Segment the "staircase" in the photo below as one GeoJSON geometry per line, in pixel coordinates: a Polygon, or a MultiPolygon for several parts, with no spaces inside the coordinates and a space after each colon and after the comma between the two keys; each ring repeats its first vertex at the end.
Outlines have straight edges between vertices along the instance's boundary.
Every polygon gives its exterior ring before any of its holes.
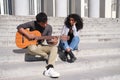
{"type": "MultiPolygon", "coordinates": [[[[120,19],[113,19],[109,18],[105,19],[101,18],[83,18],[84,22],[84,27],[82,31],[81,29],[80,36],[81,40],[79,46],[79,50],[74,52],[77,58],[76,62],[72,63],[69,63],[61,61],[59,57],[59,55],[55,65],[55,69],[62,75],[56,80],[120,80],[120,30],[120,19]]],[[[46,63],[44,60],[40,60],[39,56],[37,56],[31,61],[26,61],[28,57],[25,53],[27,53],[27,49],[20,49],[16,47],[15,42],[15,38],[16,26],[21,23],[29,21],[34,20],[34,16],[17,16],[1,15],[0,18],[0,80],[54,80],[51,78],[43,76],[42,72],[43,72],[46,65],[46,63]]],[[[53,35],[60,35],[60,32],[62,28],[64,22],[64,18],[53,17],[49,17],[48,23],[50,23],[53,27],[53,35]]]]}

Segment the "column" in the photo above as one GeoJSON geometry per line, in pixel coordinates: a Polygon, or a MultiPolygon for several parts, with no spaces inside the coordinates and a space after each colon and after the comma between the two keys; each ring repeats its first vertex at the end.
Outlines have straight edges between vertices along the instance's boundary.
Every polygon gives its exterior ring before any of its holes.
{"type": "Polygon", "coordinates": [[[29,0],[15,0],[15,15],[29,15],[29,0]]]}
{"type": "Polygon", "coordinates": [[[94,17],[99,18],[100,16],[100,0],[89,0],[89,8],[88,12],[89,10],[88,16],[90,17],[94,17]]]}
{"type": "Polygon", "coordinates": [[[84,1],[86,0],[81,0],[81,17],[85,17],[85,8],[84,10],[85,6],[85,2],[84,1]]]}
{"type": "Polygon", "coordinates": [[[112,12],[111,9],[112,1],[110,0],[105,0],[105,18],[111,18],[112,13],[111,15],[112,12]]]}
{"type": "Polygon", "coordinates": [[[54,3],[53,0],[47,0],[46,5],[46,12],[48,16],[53,16],[53,8],[54,10],[53,5],[56,5],[52,3],[54,3]]]}
{"type": "Polygon", "coordinates": [[[120,1],[118,0],[117,1],[117,14],[116,12],[117,18],[120,18],[120,1]]]}
{"type": "Polygon", "coordinates": [[[53,0],[53,17],[55,17],[55,8],[56,10],[55,5],[55,0],[53,0]]]}
{"type": "Polygon", "coordinates": [[[117,2],[119,3],[118,5],[119,9],[118,7],[118,16],[120,19],[120,1],[117,2]]]}
{"type": "Polygon", "coordinates": [[[105,0],[100,0],[100,16],[101,18],[105,18],[105,0]]]}
{"type": "Polygon", "coordinates": [[[34,12],[36,16],[37,14],[37,0],[34,0],[34,12]]]}
{"type": "Polygon", "coordinates": [[[56,9],[55,13],[56,11],[56,16],[59,17],[66,17],[67,15],[67,0],[56,0],[56,9]]]}
{"type": "Polygon", "coordinates": [[[75,9],[75,4],[76,6],[75,1],[77,0],[70,0],[70,4],[69,9],[70,7],[70,13],[75,13],[76,12],[75,9]]]}
{"type": "Polygon", "coordinates": [[[1,10],[0,8],[1,12],[1,15],[4,15],[4,9],[3,0],[0,0],[0,6],[1,10]]]}
{"type": "Polygon", "coordinates": [[[115,18],[116,18],[116,13],[117,15],[116,11],[117,13],[117,0],[112,0],[111,11],[112,9],[112,16],[110,17],[115,18]]]}
{"type": "Polygon", "coordinates": [[[81,0],[75,0],[75,12],[80,15],[81,15],[81,0]]]}

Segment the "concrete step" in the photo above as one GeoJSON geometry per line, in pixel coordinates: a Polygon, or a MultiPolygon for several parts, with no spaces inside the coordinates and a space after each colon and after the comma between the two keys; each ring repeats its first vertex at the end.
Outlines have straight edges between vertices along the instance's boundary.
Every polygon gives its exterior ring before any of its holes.
{"type": "MultiPolygon", "coordinates": [[[[120,26],[120,19],[112,19],[108,18],[110,19],[98,18],[83,18],[84,24],[84,26],[80,33],[81,43],[116,43],[116,42],[120,43],[120,29],[119,24],[120,26]]],[[[15,47],[15,34],[17,30],[16,28],[19,24],[33,20],[35,20],[34,16],[18,16],[4,15],[6,16],[0,15],[0,38],[1,36],[0,41],[0,47],[15,47]]],[[[64,24],[64,19],[66,18],[62,17],[48,17],[48,23],[50,23],[53,27],[53,35],[60,35],[61,33],[62,28],[64,24]]]]}
{"type": "MultiPolygon", "coordinates": [[[[85,38],[99,38],[99,37],[107,37],[107,36],[109,37],[110,36],[112,38],[118,37],[119,38],[120,37],[120,32],[119,31],[120,29],[117,30],[108,30],[107,32],[106,30],[100,30],[100,31],[97,31],[97,30],[96,31],[81,31],[80,34],[79,34],[81,37],[85,37],[85,38]],[[114,36],[116,36],[114,37],[114,36]]],[[[18,26],[14,27],[14,28],[10,27],[9,28],[0,28],[0,30],[1,32],[0,33],[1,33],[1,35],[0,36],[5,35],[6,36],[8,33],[11,33],[9,34],[10,35],[10,34],[14,34],[15,35],[16,31],[18,30],[16,28],[18,26]],[[2,34],[2,33],[5,33],[5,34],[2,34]],[[6,32],[6,33],[5,32],[6,32]]],[[[60,28],[54,29],[54,27],[53,27],[53,35],[58,35],[58,34],[61,35],[61,29],[60,28]]]]}
{"type": "MultiPolygon", "coordinates": [[[[119,45],[120,41],[120,34],[115,35],[111,34],[113,35],[107,35],[101,34],[100,36],[96,34],[97,35],[80,35],[80,42],[83,43],[98,43],[96,44],[103,43],[118,43],[119,45]]],[[[0,41],[0,47],[16,47],[15,42],[15,32],[9,32],[3,33],[5,32],[0,32],[0,38],[1,36],[0,41]]],[[[56,32],[54,33],[56,37],[56,34],[58,36],[61,34],[59,33],[57,34],[56,32]]]]}
{"type": "MultiPolygon", "coordinates": [[[[58,78],[56,79],[59,80],[75,80],[73,79],[78,80],[119,80],[120,79],[120,75],[118,74],[109,75],[107,74],[106,76],[102,75],[99,75],[98,79],[93,73],[92,75],[89,71],[86,75],[86,73],[83,73],[77,74],[77,76],[73,74],[70,75],[68,72],[68,74],[64,74],[58,78]],[[90,77],[91,76],[93,77],[90,77]]],[[[3,79],[0,80],[53,80],[53,78],[46,77],[42,75],[42,78],[41,75],[34,75],[36,76],[30,75],[32,76],[22,77],[15,78],[3,79]]],[[[97,73],[98,74],[99,74],[99,72],[97,73]]],[[[110,71],[109,70],[109,72],[110,72],[110,71]]],[[[95,74],[96,74],[96,73],[95,73],[95,74]]]]}
{"type": "MultiPolygon", "coordinates": [[[[4,24],[5,20],[7,22],[27,22],[33,20],[35,20],[35,16],[0,16],[0,22],[2,23],[3,22],[4,24]]],[[[48,23],[53,23],[53,26],[55,24],[56,26],[56,21],[58,25],[61,24],[65,23],[64,22],[64,17],[48,17],[48,23]]]]}
{"type": "MultiPolygon", "coordinates": [[[[92,36],[98,37],[97,36],[99,37],[100,36],[108,36],[106,35],[111,36],[112,36],[113,39],[114,37],[114,35],[118,37],[119,37],[120,34],[119,29],[120,31],[119,27],[117,30],[105,30],[101,29],[103,30],[99,30],[91,31],[93,30],[89,31],[82,31],[80,32],[80,36],[91,37],[92,39],[92,36]]],[[[13,27],[14,28],[6,26],[5,27],[3,26],[5,28],[0,27],[0,32],[1,30],[0,34],[1,33],[0,37],[1,35],[5,35],[9,33],[14,33],[18,30],[17,29],[16,30],[17,26],[13,27]],[[6,32],[6,34],[1,34],[5,32],[6,32]]],[[[61,34],[61,30],[62,32],[61,28],[54,28],[53,26],[53,33],[54,35],[59,34],[61,34]]]]}
{"type": "MultiPolygon", "coordinates": [[[[75,80],[99,80],[99,79],[101,80],[105,78],[120,77],[120,68],[118,67],[120,67],[119,63],[120,65],[120,60],[118,61],[114,59],[112,60],[102,60],[104,59],[99,60],[99,61],[95,59],[93,61],[93,57],[92,60],[78,59],[76,62],[72,63],[60,62],[56,62],[55,69],[56,70],[59,72],[60,72],[61,76],[59,79],[62,80],[67,80],[65,79],[73,80],[73,76],[75,80]],[[86,77],[85,75],[86,73],[86,77]]],[[[16,80],[23,79],[23,78],[27,80],[28,79],[31,77],[31,79],[30,80],[34,79],[35,78],[39,79],[39,78],[43,80],[45,79],[46,80],[50,80],[44,76],[42,75],[44,74],[42,74],[46,65],[44,61],[41,62],[19,62],[11,63],[13,62],[8,63],[4,63],[0,64],[0,80],[16,80]]]]}
{"type": "MultiPolygon", "coordinates": [[[[120,29],[119,25],[120,25],[120,23],[113,24],[109,25],[107,24],[104,26],[104,24],[103,25],[98,25],[98,23],[94,23],[94,26],[93,25],[90,26],[90,24],[93,24],[93,23],[89,23],[89,24],[84,24],[84,26],[83,28],[82,31],[84,31],[84,32],[89,32],[89,31],[112,31],[113,30],[113,31],[118,31],[120,29]],[[89,26],[88,25],[89,25],[89,26]],[[114,25],[114,26],[113,26],[114,25]],[[98,27],[99,26],[99,27],[98,27]]],[[[29,22],[26,20],[26,21],[3,21],[4,22],[0,21],[0,26],[1,26],[1,28],[9,28],[9,27],[15,28],[17,25],[22,24],[22,23],[29,22]],[[7,23],[7,24],[6,24],[7,23]],[[6,26],[7,26],[7,27],[6,26]]],[[[64,23],[61,23],[61,24],[57,24],[57,21],[56,24],[53,23],[52,22],[50,23],[53,26],[54,29],[61,29],[63,27],[64,23]]]]}
{"type": "Polygon", "coordinates": [[[86,39],[81,39],[81,43],[120,43],[120,38],[114,38],[116,39],[112,38],[101,38],[99,39],[88,39],[90,40],[86,39]]]}
{"type": "MultiPolygon", "coordinates": [[[[97,26],[101,26],[99,25],[106,26],[104,28],[107,26],[105,25],[110,25],[110,26],[114,24],[116,25],[117,24],[115,23],[120,24],[120,19],[114,19],[110,18],[112,19],[108,18],[108,19],[103,18],[99,18],[99,21],[98,18],[83,18],[83,22],[86,23],[83,25],[87,26],[85,25],[90,25],[87,27],[91,27],[91,28],[95,26],[96,25],[97,26]]],[[[19,21],[17,22],[21,21],[24,22],[28,21],[35,20],[35,16],[0,16],[0,21],[1,19],[0,23],[1,22],[9,21],[7,22],[12,21],[19,21]]],[[[52,23],[52,25],[56,25],[60,24],[60,25],[64,23],[64,19],[66,18],[63,17],[48,17],[48,23],[52,23]]]]}
{"type": "MultiPolygon", "coordinates": [[[[80,48],[81,50],[73,52],[75,53],[75,54],[78,58],[85,57],[85,56],[92,57],[97,56],[95,57],[104,56],[114,56],[118,55],[119,56],[120,55],[119,51],[120,53],[120,48],[116,48],[120,46],[119,45],[115,45],[111,46],[113,44],[104,46],[102,44],[98,45],[93,44],[94,46],[93,47],[90,45],[87,46],[89,47],[85,47],[84,43],[83,45],[82,43],[80,48]],[[90,48],[91,46],[91,50],[90,48]]],[[[0,56],[3,56],[1,57],[0,58],[0,62],[4,63],[5,62],[24,62],[25,60],[34,59],[32,60],[36,59],[34,60],[39,60],[39,56],[35,56],[37,57],[35,59],[34,56],[31,56],[24,54],[28,52],[27,51],[26,49],[12,48],[7,48],[9,47],[3,48],[1,46],[0,53],[1,53],[0,56]]],[[[58,61],[61,61],[59,57],[58,56],[58,61]]]]}
{"type": "Polygon", "coordinates": [[[119,73],[120,69],[119,71],[119,66],[114,66],[115,69],[112,68],[114,67],[106,67],[92,70],[84,71],[79,71],[78,69],[69,71],[65,71],[67,74],[67,78],[65,73],[65,77],[63,73],[63,78],[62,76],[63,80],[75,80],[73,79],[78,80],[119,80],[120,76],[120,71],[119,73]]]}
{"type": "Polygon", "coordinates": [[[23,20],[24,20],[27,19],[25,20],[30,19],[34,19],[36,17],[34,16],[21,16],[9,15],[0,15],[0,19],[3,20],[20,20],[18,19],[23,20]]]}

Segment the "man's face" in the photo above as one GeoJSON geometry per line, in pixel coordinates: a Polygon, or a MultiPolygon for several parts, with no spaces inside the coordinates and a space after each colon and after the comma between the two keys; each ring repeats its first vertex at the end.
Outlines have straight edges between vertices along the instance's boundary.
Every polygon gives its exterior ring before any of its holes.
{"type": "Polygon", "coordinates": [[[38,22],[38,24],[42,27],[46,27],[47,26],[47,22],[38,22]]]}

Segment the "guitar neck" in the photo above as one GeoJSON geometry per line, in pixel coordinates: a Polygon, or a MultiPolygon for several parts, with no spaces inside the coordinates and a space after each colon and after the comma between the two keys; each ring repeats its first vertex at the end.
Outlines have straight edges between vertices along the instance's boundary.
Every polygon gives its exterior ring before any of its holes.
{"type": "Polygon", "coordinates": [[[69,36],[40,36],[36,37],[36,40],[41,40],[46,39],[47,40],[57,38],[64,40],[69,40],[69,36]]]}
{"type": "Polygon", "coordinates": [[[40,36],[36,37],[37,40],[41,40],[46,39],[47,40],[55,38],[53,37],[58,37],[56,36],[40,36]]]}

